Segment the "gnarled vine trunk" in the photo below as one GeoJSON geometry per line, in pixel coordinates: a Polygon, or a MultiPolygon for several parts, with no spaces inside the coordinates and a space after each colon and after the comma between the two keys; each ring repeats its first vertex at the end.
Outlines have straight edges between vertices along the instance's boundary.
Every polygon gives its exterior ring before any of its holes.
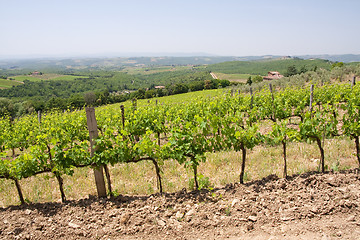
{"type": "Polygon", "coordinates": [[[320,151],[321,155],[320,163],[321,165],[321,172],[324,173],[325,171],[324,156],[324,150],[322,145],[321,140],[320,138],[316,138],[316,141],[320,151]]]}
{"type": "Polygon", "coordinates": [[[240,183],[243,184],[244,182],[243,178],[244,178],[245,167],[246,159],[246,149],[242,143],[240,146],[242,153],[242,162],[240,176],[240,183]]]}

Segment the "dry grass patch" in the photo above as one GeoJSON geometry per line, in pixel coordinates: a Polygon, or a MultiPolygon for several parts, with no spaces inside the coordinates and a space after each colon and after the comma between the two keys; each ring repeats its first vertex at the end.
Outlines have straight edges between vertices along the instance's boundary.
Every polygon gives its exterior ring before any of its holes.
{"type": "MultiPolygon", "coordinates": [[[[120,164],[110,167],[113,190],[115,194],[152,194],[158,192],[156,176],[154,165],[148,161],[138,163],[120,164]]],[[[220,187],[230,183],[238,182],[239,178],[241,162],[241,152],[229,151],[206,154],[207,162],[199,165],[198,172],[201,177],[200,182],[203,186],[220,187]]],[[[247,151],[247,160],[246,171],[244,180],[248,181],[260,179],[274,173],[281,178],[283,167],[282,146],[258,146],[253,149],[247,151]]],[[[347,137],[325,140],[325,164],[328,170],[338,170],[359,167],[355,155],[355,150],[354,142],[347,137]]],[[[298,174],[309,171],[318,171],[320,154],[317,144],[299,143],[289,143],[287,148],[288,170],[288,175],[298,174]]],[[[20,181],[25,198],[30,202],[37,202],[60,201],[60,194],[57,182],[53,174],[40,174],[20,181]]],[[[91,195],[96,195],[96,190],[92,168],[75,169],[73,176],[64,176],[64,188],[67,199],[74,199],[85,198],[91,195]]],[[[193,178],[192,170],[180,165],[174,160],[168,160],[161,165],[164,191],[169,192],[179,191],[184,188],[189,189],[193,178]]],[[[0,178],[0,205],[3,206],[19,204],[18,196],[13,181],[0,178]]]]}

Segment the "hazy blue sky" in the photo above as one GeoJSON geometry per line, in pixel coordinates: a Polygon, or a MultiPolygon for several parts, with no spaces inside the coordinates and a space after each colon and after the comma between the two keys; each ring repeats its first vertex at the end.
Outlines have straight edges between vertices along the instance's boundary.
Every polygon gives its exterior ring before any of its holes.
{"type": "Polygon", "coordinates": [[[153,53],[202,52],[218,55],[244,56],[249,55],[267,55],[342,54],[351,53],[360,55],[360,0],[352,0],[221,0],[119,0],[0,0],[0,57],[9,56],[31,56],[48,55],[75,56],[87,54],[140,53],[153,53]]]}

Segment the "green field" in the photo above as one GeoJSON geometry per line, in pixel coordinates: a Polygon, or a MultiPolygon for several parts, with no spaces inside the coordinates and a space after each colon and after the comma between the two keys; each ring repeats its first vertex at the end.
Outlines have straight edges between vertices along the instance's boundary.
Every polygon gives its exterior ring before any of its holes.
{"type": "MultiPolygon", "coordinates": [[[[224,91],[226,92],[229,90],[219,89],[213,89],[209,90],[205,90],[180,94],[161,97],[151,98],[153,99],[144,99],[138,100],[138,105],[141,106],[145,106],[155,104],[157,100],[159,104],[163,103],[170,104],[189,103],[199,98],[211,98],[217,96],[218,96],[224,93],[224,91]]],[[[125,103],[121,103],[129,106],[132,104],[129,100],[125,103]]]]}
{"type": "Polygon", "coordinates": [[[13,86],[21,85],[26,80],[28,80],[34,82],[38,82],[48,80],[56,81],[59,80],[71,81],[77,78],[88,78],[88,76],[84,76],[64,75],[52,73],[48,74],[45,74],[36,76],[28,75],[20,75],[8,77],[8,79],[0,79],[0,88],[3,89],[10,88],[13,86]]]}
{"type": "Polygon", "coordinates": [[[47,80],[66,80],[71,81],[77,78],[84,78],[84,76],[65,75],[56,74],[49,73],[51,74],[46,74],[34,76],[30,75],[20,75],[11,77],[11,78],[17,80],[15,81],[19,81],[23,82],[25,80],[33,81],[35,82],[47,80]]]}
{"type": "Polygon", "coordinates": [[[246,83],[247,80],[250,76],[253,77],[257,75],[245,74],[229,74],[217,72],[213,73],[219,78],[217,79],[221,79],[221,80],[225,79],[230,81],[231,82],[239,82],[246,83]]]}
{"type": "Polygon", "coordinates": [[[0,88],[10,88],[10,87],[22,84],[22,83],[16,81],[4,79],[0,79],[0,88]]]}
{"type": "Polygon", "coordinates": [[[139,66],[135,67],[129,66],[130,67],[126,67],[120,72],[124,72],[132,75],[136,75],[138,74],[143,75],[147,75],[164,72],[179,71],[184,70],[188,70],[192,68],[192,66],[139,66]]]}

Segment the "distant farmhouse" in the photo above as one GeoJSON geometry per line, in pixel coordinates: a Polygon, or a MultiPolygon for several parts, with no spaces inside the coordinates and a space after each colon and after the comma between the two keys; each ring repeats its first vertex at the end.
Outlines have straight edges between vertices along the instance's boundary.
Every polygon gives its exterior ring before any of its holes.
{"type": "Polygon", "coordinates": [[[29,75],[36,76],[43,75],[43,73],[38,71],[33,71],[35,72],[30,72],[29,75]]]}
{"type": "Polygon", "coordinates": [[[268,76],[265,76],[264,75],[263,80],[270,80],[279,79],[283,77],[284,76],[279,73],[280,72],[273,71],[269,71],[268,74],[268,76]]]}

